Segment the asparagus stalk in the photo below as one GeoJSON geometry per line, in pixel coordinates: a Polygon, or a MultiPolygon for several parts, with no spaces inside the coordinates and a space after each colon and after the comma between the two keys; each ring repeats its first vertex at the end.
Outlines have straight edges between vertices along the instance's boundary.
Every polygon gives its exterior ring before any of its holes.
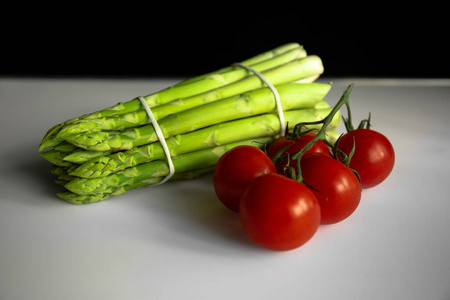
{"type": "MultiPolygon", "coordinates": [[[[114,195],[119,195],[124,193],[129,190],[155,184],[159,183],[165,176],[159,176],[155,177],[151,177],[140,181],[136,181],[130,184],[109,188],[109,193],[107,188],[104,193],[86,194],[78,194],[68,190],[58,193],[58,196],[64,200],[76,204],[83,204],[96,202],[104,200],[114,195]]],[[[213,171],[215,165],[185,172],[176,172],[170,179],[170,181],[181,179],[190,179],[209,172],[213,171]]],[[[60,184],[65,185],[76,178],[69,175],[68,174],[70,168],[57,167],[51,172],[59,176],[57,180],[60,184]]],[[[328,129],[326,134],[330,137],[330,141],[338,139],[339,133],[336,129],[328,129]]],[[[255,140],[253,145],[263,148],[266,145],[260,141],[255,140]]]]}
{"type": "MultiPolygon", "coordinates": [[[[157,159],[165,157],[165,154],[159,141],[150,144],[134,148],[130,150],[117,152],[109,151],[93,151],[78,149],[70,153],[57,153],[59,161],[50,156],[57,150],[50,150],[40,154],[47,159],[55,165],[61,167],[73,167],[64,169],[73,170],[69,172],[72,176],[87,177],[102,177],[131,166],[157,159]]],[[[278,116],[272,113],[251,118],[247,118],[215,125],[204,129],[185,134],[172,137],[166,140],[167,143],[173,156],[188,152],[202,149],[211,146],[215,146],[245,138],[268,136],[276,135],[279,131],[279,125],[278,116]],[[234,132],[241,132],[237,137],[234,132]]],[[[291,124],[295,124],[304,121],[308,122],[321,119],[329,107],[327,102],[323,101],[317,104],[315,109],[304,109],[285,112],[286,121],[291,124]]],[[[333,120],[328,129],[329,137],[329,141],[335,141],[339,134],[334,128],[338,126],[340,121],[338,115],[333,120]]],[[[310,125],[309,128],[314,128],[314,125],[310,125]]]]}
{"type": "MultiPolygon", "coordinates": [[[[280,124],[278,115],[274,113],[268,113],[260,115],[236,120],[217,124],[191,132],[170,137],[166,141],[172,156],[177,156],[181,154],[248,139],[270,136],[276,136],[279,132],[280,128],[280,124]]],[[[150,144],[119,152],[94,158],[73,169],[69,175],[87,178],[103,177],[130,167],[149,162],[153,160],[164,158],[165,154],[160,142],[159,141],[150,144]]],[[[308,122],[319,121],[326,117],[332,108],[307,108],[304,109],[288,111],[284,113],[286,121],[291,124],[296,124],[302,122],[308,122]]],[[[83,152],[75,152],[67,155],[66,160],[75,162],[80,160],[76,156],[83,152]]],[[[339,125],[340,117],[338,113],[329,127],[331,130],[339,125]]],[[[325,106],[321,104],[319,107],[325,106]]]]}
{"type": "MultiPolygon", "coordinates": [[[[271,90],[265,87],[239,95],[227,98],[214,102],[202,105],[196,108],[171,115],[163,119],[158,122],[165,138],[199,129],[211,125],[255,115],[275,111],[276,107],[274,96],[271,90]]],[[[157,135],[152,124],[120,131],[106,131],[76,134],[66,137],[65,140],[76,146],[87,150],[104,151],[112,150],[116,151],[123,150],[127,150],[156,141],[157,135]]],[[[330,90],[330,85],[319,83],[291,83],[279,85],[277,87],[284,111],[312,106],[316,103],[322,101],[324,96],[330,90]]]]}
{"type": "MultiPolygon", "coordinates": [[[[227,85],[222,86],[210,91],[179,99],[166,103],[160,102],[151,110],[156,119],[159,120],[169,115],[190,109],[198,106],[259,88],[265,85],[256,75],[250,75],[245,78],[227,85]]],[[[121,130],[131,128],[151,123],[145,110],[141,109],[136,111],[125,114],[95,118],[87,118],[73,122],[62,128],[55,136],[59,139],[64,139],[66,136],[84,132],[94,132],[104,130],[121,130]]],[[[303,78],[312,74],[320,74],[323,69],[320,59],[316,56],[309,56],[302,59],[289,62],[275,68],[269,69],[262,73],[271,83],[275,85],[294,81],[303,78]]],[[[147,104],[150,101],[146,100],[147,104]]]]}
{"type": "Polygon", "coordinates": [[[49,150],[38,154],[42,157],[53,164],[59,166],[64,167],[68,167],[73,165],[73,163],[64,159],[65,157],[69,155],[74,152],[66,152],[54,149],[49,150]]]}
{"type": "MultiPolygon", "coordinates": [[[[248,71],[242,68],[234,67],[229,67],[218,71],[184,81],[180,83],[155,93],[144,96],[149,106],[153,107],[179,99],[207,92],[240,80],[248,76],[255,76],[248,71]]],[[[69,124],[85,119],[91,119],[102,118],[113,115],[125,114],[135,112],[142,110],[141,102],[136,98],[126,102],[120,102],[115,105],[99,111],[76,118],[67,121],[56,125],[47,132],[42,141],[39,147],[39,151],[56,145],[63,140],[58,135],[59,131],[69,124]]],[[[306,52],[303,47],[295,43],[287,44],[241,63],[252,66],[256,70],[261,72],[286,63],[295,59],[300,59],[306,57],[306,52]]],[[[306,73],[305,77],[309,77],[321,74],[324,71],[319,58],[316,69],[312,74],[306,73]]]]}
{"type": "MultiPolygon", "coordinates": [[[[169,167],[166,159],[162,159],[143,164],[133,167],[128,168],[120,172],[111,174],[105,177],[99,178],[77,178],[67,183],[65,186],[68,190],[74,193],[84,195],[82,194],[110,193],[114,189],[122,186],[135,184],[135,183],[155,177],[167,176],[169,173],[169,167]]],[[[227,151],[239,145],[263,145],[273,141],[272,137],[261,138],[241,141],[224,145],[183,154],[172,158],[173,164],[177,173],[183,173],[198,169],[201,169],[214,166],[219,158],[227,151]]]]}
{"type": "MultiPolygon", "coordinates": [[[[74,150],[70,152],[66,151],[60,152],[58,146],[51,150],[44,152],[40,152],[41,156],[55,164],[66,166],[68,162],[82,164],[92,159],[112,154],[115,151],[99,151],[85,150],[72,145],[74,150]],[[55,156],[58,156],[59,161],[55,159],[55,156]]],[[[320,101],[314,104],[314,109],[326,108],[330,107],[327,101],[320,101]]],[[[297,121],[300,121],[299,118],[295,118],[295,114],[291,113],[288,116],[292,116],[293,120],[286,120],[290,123],[295,125],[297,121]]],[[[309,107],[308,106],[305,102],[305,107],[309,107]]],[[[311,101],[311,109],[313,103],[311,101]]],[[[301,114],[298,116],[302,116],[305,114],[301,114]]],[[[230,133],[234,135],[234,132],[230,132],[230,133]]],[[[148,149],[143,151],[148,152],[148,149]]]]}
{"type": "MultiPolygon", "coordinates": [[[[201,78],[201,80],[188,80],[144,97],[149,106],[153,107],[170,102],[177,99],[184,98],[210,91],[240,80],[248,76],[254,76],[252,73],[244,69],[236,67],[231,67],[225,71],[217,71],[201,78]]],[[[301,59],[306,57],[306,53],[301,45],[291,48],[294,44],[292,44],[288,47],[284,48],[285,51],[269,51],[271,57],[267,60],[258,61],[250,65],[255,69],[261,72],[289,62],[296,59],[301,59]],[[272,55],[277,52],[279,55],[272,55]]],[[[92,118],[102,117],[113,114],[126,113],[142,109],[140,103],[136,99],[125,104],[121,103],[116,106],[88,115],[92,118]]],[[[314,70],[313,74],[324,72],[320,63],[320,69],[314,70]]],[[[312,75],[306,70],[302,70],[303,74],[312,75]]],[[[307,76],[299,76],[302,78],[307,76]]]]}
{"type": "Polygon", "coordinates": [[[65,167],[73,166],[75,164],[82,164],[90,160],[102,157],[103,156],[107,156],[116,153],[115,151],[100,151],[86,150],[81,148],[77,148],[77,149],[69,153],[60,152],[54,149],[51,149],[44,152],[39,153],[41,157],[47,160],[53,164],[58,166],[65,167]]]}
{"type": "MultiPolygon", "coordinates": [[[[69,162],[82,163],[90,159],[107,155],[112,153],[114,151],[107,150],[101,151],[97,148],[92,148],[92,150],[85,150],[67,142],[64,142],[48,151],[41,152],[40,155],[51,162],[60,166],[70,166],[69,162]],[[74,150],[69,154],[66,152],[72,150],[74,150]]],[[[299,108],[307,108],[317,106],[320,102],[322,106],[325,105],[330,106],[324,101],[322,101],[324,97],[331,87],[326,84],[311,83],[309,84],[299,84],[289,84],[289,86],[293,85],[293,87],[297,86],[300,90],[294,90],[289,88],[288,92],[293,96],[297,95],[296,100],[299,104],[299,108]],[[291,94],[292,93],[298,93],[296,94],[291,94]]],[[[149,129],[154,131],[152,125],[138,129],[138,131],[148,130],[149,129]]],[[[94,132],[89,135],[78,134],[83,138],[90,137],[90,135],[94,135],[94,132]]],[[[190,111],[189,115],[195,115],[195,111],[190,111]]],[[[155,141],[156,136],[153,136],[151,141],[155,141]]],[[[132,131],[126,131],[122,134],[126,134],[132,131]]],[[[105,134],[117,134],[108,132],[105,134]]],[[[138,140],[134,143],[137,144],[138,140]]]]}
{"type": "MultiPolygon", "coordinates": [[[[113,196],[121,195],[130,190],[147,186],[157,184],[163,180],[164,176],[154,177],[134,183],[129,185],[121,186],[115,188],[111,188],[111,193],[84,194],[82,195],[74,193],[68,190],[66,190],[57,194],[60,198],[68,202],[75,204],[85,204],[92,203],[105,200],[113,196]]],[[[170,181],[195,178],[206,173],[209,173],[213,171],[214,167],[208,167],[204,168],[198,169],[182,173],[177,173],[172,177],[168,180],[170,181]]]]}
{"type": "MultiPolygon", "coordinates": [[[[273,58],[282,54],[288,53],[292,51],[298,51],[298,58],[307,56],[307,52],[302,46],[297,43],[287,43],[275,48],[271,50],[257,55],[251,58],[241,61],[241,65],[242,64],[254,67],[256,66],[254,65],[265,61],[269,61],[273,58]]],[[[183,85],[197,81],[209,76],[213,76],[216,74],[220,74],[232,71],[236,68],[232,66],[227,66],[227,67],[208,73],[187,79],[175,85],[183,85]]]]}
{"type": "Polygon", "coordinates": [[[64,185],[77,177],[70,175],[71,169],[70,171],[70,167],[63,167],[55,165],[51,168],[51,173],[57,176],[55,182],[61,185],[64,185]]]}

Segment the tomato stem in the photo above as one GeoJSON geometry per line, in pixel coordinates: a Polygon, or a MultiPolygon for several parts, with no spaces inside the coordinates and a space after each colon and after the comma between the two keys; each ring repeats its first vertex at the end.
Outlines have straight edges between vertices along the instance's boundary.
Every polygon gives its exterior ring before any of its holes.
{"type": "MultiPolygon", "coordinates": [[[[322,120],[313,122],[306,122],[300,123],[294,126],[300,128],[306,125],[318,124],[322,124],[315,137],[304,147],[300,150],[293,154],[291,158],[292,159],[297,161],[297,174],[295,179],[300,182],[303,182],[303,178],[301,174],[300,165],[300,160],[304,153],[310,149],[311,149],[315,142],[321,140],[325,142],[330,145],[326,137],[326,131],[327,127],[331,122],[333,118],[343,105],[346,104],[348,111],[350,111],[349,104],[349,97],[354,85],[352,82],[347,88],[340,99],[329,114],[322,120]]],[[[349,114],[348,120],[351,127],[351,115],[349,114]]]]}
{"type": "MultiPolygon", "coordinates": [[[[347,132],[353,131],[354,129],[351,112],[350,106],[349,102],[346,103],[347,111],[347,118],[343,117],[342,118],[344,122],[347,132]]],[[[370,121],[371,117],[370,111],[368,119],[363,119],[360,123],[357,128],[359,129],[366,128],[366,129],[370,129],[371,125],[370,121]]]]}
{"type": "Polygon", "coordinates": [[[347,111],[347,117],[346,119],[343,115],[342,117],[344,124],[346,128],[347,132],[353,131],[354,129],[352,120],[351,111],[349,103],[346,103],[347,111]]]}
{"type": "Polygon", "coordinates": [[[369,115],[368,119],[365,119],[361,121],[358,127],[358,129],[370,129],[371,125],[370,121],[371,119],[371,114],[369,111],[369,115]]]}

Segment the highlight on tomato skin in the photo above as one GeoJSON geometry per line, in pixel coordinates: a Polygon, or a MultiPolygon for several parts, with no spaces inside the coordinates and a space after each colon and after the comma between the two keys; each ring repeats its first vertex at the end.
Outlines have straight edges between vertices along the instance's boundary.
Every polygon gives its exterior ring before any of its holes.
{"type": "Polygon", "coordinates": [[[350,131],[342,136],[338,143],[338,148],[348,155],[354,146],[354,153],[351,158],[349,165],[349,167],[357,172],[361,181],[361,187],[364,189],[370,188],[378,185],[388,177],[394,168],[395,160],[395,152],[391,143],[387,137],[379,132],[373,130],[371,129],[361,128],[350,131]]]}
{"type": "Polygon", "coordinates": [[[277,251],[286,251],[298,248],[303,245],[312,238],[318,229],[320,222],[320,208],[317,200],[311,190],[301,183],[277,173],[270,173],[258,177],[252,182],[246,190],[240,202],[240,216],[242,227],[251,240],[256,244],[267,249],[277,251]]]}
{"type": "Polygon", "coordinates": [[[307,186],[310,186],[317,199],[320,206],[321,216],[321,224],[334,224],[344,220],[354,213],[360,203],[362,191],[358,178],[349,168],[339,161],[332,157],[318,153],[313,153],[307,155],[301,159],[301,170],[304,181],[307,186]]]}

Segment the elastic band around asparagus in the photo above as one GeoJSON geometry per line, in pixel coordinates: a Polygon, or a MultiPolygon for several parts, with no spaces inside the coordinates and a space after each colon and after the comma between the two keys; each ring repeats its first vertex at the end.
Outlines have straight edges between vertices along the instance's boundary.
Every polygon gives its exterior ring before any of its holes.
{"type": "Polygon", "coordinates": [[[286,126],[283,108],[281,102],[280,97],[276,88],[265,76],[256,70],[248,66],[241,64],[237,63],[233,65],[235,65],[249,70],[257,76],[260,80],[264,82],[271,91],[273,93],[277,109],[279,119],[280,127],[280,136],[284,136],[285,134],[286,126]]]}
{"type": "Polygon", "coordinates": [[[150,118],[156,134],[159,140],[159,143],[162,147],[166,157],[169,168],[169,174],[162,180],[155,184],[162,184],[167,181],[174,175],[175,171],[170,152],[169,150],[163,134],[158,123],[153,114],[150,108],[143,97],[139,97],[140,100],[142,104],[145,108],[145,110],[149,118],[150,118]]]}

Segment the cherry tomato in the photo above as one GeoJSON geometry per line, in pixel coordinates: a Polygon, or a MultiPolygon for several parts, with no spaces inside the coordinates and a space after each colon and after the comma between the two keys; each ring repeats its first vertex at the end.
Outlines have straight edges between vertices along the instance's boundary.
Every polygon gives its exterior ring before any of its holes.
{"type": "Polygon", "coordinates": [[[253,242],[267,249],[281,251],[291,250],[299,247],[311,239],[317,230],[320,224],[320,208],[316,198],[309,188],[297,181],[276,173],[270,173],[258,177],[252,181],[242,197],[240,205],[240,218],[244,230],[253,242]]]}
{"type": "MultiPolygon", "coordinates": [[[[272,158],[280,151],[285,147],[289,145],[289,146],[283,154],[283,155],[292,154],[304,148],[312,139],[316,137],[316,134],[312,132],[309,132],[302,135],[296,139],[289,139],[285,136],[281,136],[273,141],[267,148],[267,155],[272,158]]],[[[328,146],[322,141],[318,140],[311,148],[303,154],[303,156],[310,153],[314,153],[318,152],[330,155],[330,151],[328,146]]],[[[281,174],[285,174],[284,169],[288,162],[287,159],[276,164],[277,172],[281,174]]],[[[295,169],[297,168],[296,161],[291,159],[288,164],[295,169]]]]}
{"type": "Polygon", "coordinates": [[[355,150],[350,162],[349,167],[355,170],[360,177],[362,188],[368,188],[373,187],[379,184],[387,178],[393,169],[395,161],[395,153],[392,145],[386,136],[376,131],[369,129],[357,129],[349,132],[342,136],[339,141],[338,148],[348,155],[355,144],[355,150]]]}
{"type": "Polygon", "coordinates": [[[331,224],[339,222],[350,216],[356,209],[360,203],[361,195],[361,187],[358,178],[349,168],[339,161],[330,156],[318,153],[312,153],[301,158],[301,170],[304,181],[306,185],[310,186],[318,201],[321,209],[321,224],[331,224]]]}
{"type": "Polygon", "coordinates": [[[219,158],[214,170],[213,177],[213,183],[216,195],[223,204],[232,211],[238,212],[240,199],[248,185],[257,177],[267,173],[276,172],[275,166],[268,156],[260,149],[254,146],[242,145],[231,149],[219,158]]]}

